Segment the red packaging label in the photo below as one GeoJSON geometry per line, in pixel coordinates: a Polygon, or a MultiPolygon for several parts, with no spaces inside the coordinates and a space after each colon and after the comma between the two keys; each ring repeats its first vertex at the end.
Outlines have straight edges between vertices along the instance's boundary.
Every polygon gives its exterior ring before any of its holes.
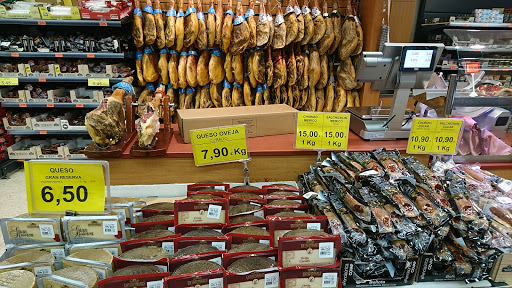
{"type": "Polygon", "coordinates": [[[164,287],[169,288],[221,288],[225,287],[225,283],[224,276],[225,272],[224,269],[217,269],[213,270],[205,271],[202,272],[179,275],[167,277],[164,280],[164,287]]]}
{"type": "Polygon", "coordinates": [[[197,191],[205,189],[217,189],[226,191],[228,190],[230,186],[229,184],[217,183],[198,183],[194,184],[191,184],[187,185],[187,191],[197,191]]]}
{"type": "Polygon", "coordinates": [[[289,269],[284,269],[280,271],[280,275],[281,287],[288,288],[318,287],[327,288],[337,288],[341,287],[340,267],[329,268],[323,267],[315,268],[297,269],[293,268],[289,269]]]}
{"type": "Polygon", "coordinates": [[[98,288],[124,288],[128,287],[133,288],[146,288],[149,283],[156,281],[162,281],[169,273],[153,273],[151,274],[134,275],[118,276],[112,277],[102,280],[97,283],[98,288]]]}
{"type": "Polygon", "coordinates": [[[282,237],[278,239],[279,266],[280,268],[301,267],[309,267],[330,266],[334,267],[339,265],[338,257],[337,257],[341,249],[341,239],[340,235],[321,235],[321,236],[287,237],[282,237]]]}
{"type": "Polygon", "coordinates": [[[228,222],[228,209],[229,205],[227,199],[208,199],[204,200],[180,200],[175,202],[175,225],[188,224],[199,224],[222,223],[224,224],[228,222]]]}

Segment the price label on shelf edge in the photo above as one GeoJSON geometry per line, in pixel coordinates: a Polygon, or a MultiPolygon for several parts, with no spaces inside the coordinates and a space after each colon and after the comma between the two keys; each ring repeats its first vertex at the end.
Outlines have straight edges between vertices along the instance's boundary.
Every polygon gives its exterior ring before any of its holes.
{"type": "Polygon", "coordinates": [[[88,81],[88,86],[109,86],[110,84],[109,79],[107,78],[89,78],[88,81]]]}
{"type": "Polygon", "coordinates": [[[31,213],[55,213],[64,212],[68,210],[86,213],[104,213],[105,207],[105,186],[106,181],[105,176],[109,173],[107,161],[61,161],[57,160],[45,161],[34,160],[25,162],[25,177],[26,181],[28,210],[31,213]]]}
{"type": "Polygon", "coordinates": [[[456,149],[462,125],[462,119],[440,118],[414,118],[413,121],[406,152],[409,154],[423,154],[446,155],[452,155],[456,154],[456,149]]]}
{"type": "Polygon", "coordinates": [[[18,78],[0,78],[0,86],[12,86],[19,85],[19,83],[18,78]]]}
{"type": "Polygon", "coordinates": [[[466,73],[470,74],[472,73],[476,73],[480,72],[480,63],[478,62],[467,62],[466,64],[465,62],[465,67],[466,73]]]}
{"type": "Polygon", "coordinates": [[[312,112],[298,112],[297,120],[295,148],[300,149],[316,149],[339,150],[346,150],[348,145],[348,137],[350,121],[350,113],[334,113],[312,112]]]}
{"type": "Polygon", "coordinates": [[[242,161],[250,159],[247,147],[246,130],[244,125],[235,125],[231,126],[225,126],[212,128],[192,130],[190,131],[190,135],[195,163],[196,166],[200,166],[242,161]]]}

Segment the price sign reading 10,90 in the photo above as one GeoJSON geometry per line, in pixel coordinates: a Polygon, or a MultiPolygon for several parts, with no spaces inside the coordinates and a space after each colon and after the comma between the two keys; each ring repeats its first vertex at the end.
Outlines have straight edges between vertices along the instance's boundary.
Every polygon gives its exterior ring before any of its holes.
{"type": "Polygon", "coordinates": [[[456,149],[462,124],[462,120],[458,119],[440,118],[436,119],[430,118],[415,118],[413,121],[407,148],[407,153],[414,154],[426,154],[449,155],[453,155],[456,153],[456,149]]]}

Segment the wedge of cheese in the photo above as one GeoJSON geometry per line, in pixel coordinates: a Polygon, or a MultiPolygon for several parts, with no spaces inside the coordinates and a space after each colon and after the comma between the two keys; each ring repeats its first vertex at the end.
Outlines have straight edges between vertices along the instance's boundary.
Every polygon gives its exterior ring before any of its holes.
{"type": "Polygon", "coordinates": [[[16,255],[9,258],[1,262],[0,263],[0,271],[19,270],[29,270],[36,274],[50,274],[54,270],[54,266],[53,266],[55,259],[51,253],[43,251],[33,251],[16,255]],[[26,265],[19,265],[15,267],[10,267],[9,265],[23,264],[21,263],[26,263],[26,265]]]}
{"type": "Polygon", "coordinates": [[[84,288],[82,283],[86,284],[90,288],[95,288],[98,280],[96,272],[91,268],[83,266],[76,267],[71,267],[62,269],[57,271],[52,274],[66,279],[61,279],[55,278],[51,276],[43,278],[43,287],[62,288],[84,288]],[[75,285],[73,285],[72,282],[65,280],[77,281],[82,282],[75,285]]]}
{"type": "Polygon", "coordinates": [[[35,275],[31,272],[23,270],[19,270],[15,271],[11,271],[0,273],[0,287],[15,288],[33,288],[37,287],[35,275]]]}
{"type": "Polygon", "coordinates": [[[101,280],[111,276],[112,272],[113,255],[109,252],[101,248],[93,248],[76,252],[71,254],[67,257],[62,260],[63,267],[66,268],[70,267],[83,266],[91,268],[95,270],[98,274],[99,279],[101,280]]]}

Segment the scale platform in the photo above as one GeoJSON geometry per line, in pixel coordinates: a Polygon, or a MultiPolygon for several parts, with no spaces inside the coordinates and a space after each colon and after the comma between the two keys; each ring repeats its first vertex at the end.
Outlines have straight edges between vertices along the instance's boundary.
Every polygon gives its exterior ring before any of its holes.
{"type": "Polygon", "coordinates": [[[408,138],[412,124],[414,112],[408,109],[407,108],[402,125],[401,131],[388,131],[387,127],[389,122],[389,115],[391,110],[391,106],[367,106],[363,107],[350,107],[346,110],[351,114],[350,125],[350,129],[361,137],[366,140],[392,140],[408,138]]]}

